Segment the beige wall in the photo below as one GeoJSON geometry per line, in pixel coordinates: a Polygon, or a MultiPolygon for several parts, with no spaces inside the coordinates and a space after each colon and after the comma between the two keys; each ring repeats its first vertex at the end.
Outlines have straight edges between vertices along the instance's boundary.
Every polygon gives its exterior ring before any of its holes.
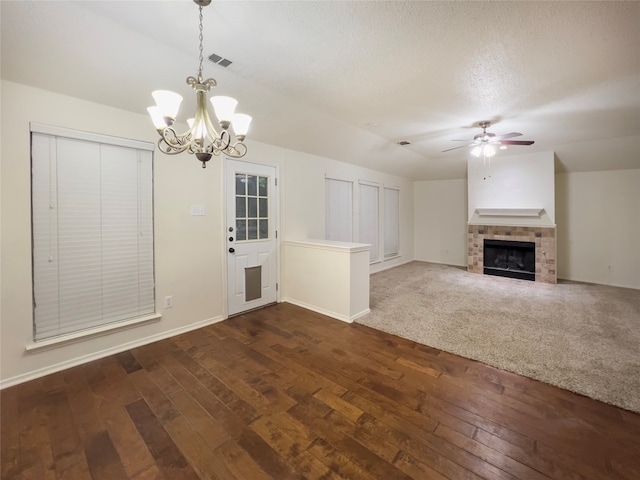
{"type": "MultiPolygon", "coordinates": [[[[24,347],[32,342],[32,315],[29,121],[156,143],[157,137],[146,114],[136,114],[3,80],[1,86],[1,233],[0,386],[9,385],[210,323],[225,318],[226,305],[225,260],[223,161],[216,156],[204,170],[191,155],[169,156],[156,152],[154,166],[154,190],[156,305],[162,316],[161,321],[35,353],[27,353],[24,347]],[[190,216],[190,205],[205,205],[206,216],[190,216]],[[163,298],[172,294],[174,307],[166,310],[162,308],[163,298]]],[[[307,155],[277,147],[249,141],[250,153],[242,160],[276,166],[280,174],[280,238],[324,237],[324,173],[401,187],[401,257],[372,266],[373,270],[411,260],[413,256],[413,197],[411,181],[335,161],[307,155]]]]}
{"type": "Polygon", "coordinates": [[[72,364],[82,359],[88,359],[123,349],[140,341],[157,338],[223,318],[222,238],[221,229],[222,195],[220,187],[222,167],[220,162],[213,161],[204,171],[198,162],[189,157],[176,158],[156,153],[154,169],[156,295],[156,305],[164,318],[158,322],[36,353],[26,353],[25,346],[32,342],[30,188],[29,122],[33,122],[153,142],[157,138],[145,115],[140,115],[9,82],[3,81],[1,93],[2,111],[1,138],[2,170],[2,242],[1,275],[2,281],[0,353],[0,379],[21,380],[72,364]],[[191,205],[205,205],[206,217],[192,217],[189,210],[191,205]],[[174,308],[162,311],[162,298],[173,294],[174,308]]]}
{"type": "Polygon", "coordinates": [[[466,217],[467,213],[467,182],[463,178],[458,180],[424,181],[414,183],[414,231],[415,259],[418,260],[466,267],[467,259],[466,245],[467,233],[466,217]]]}
{"type": "Polygon", "coordinates": [[[558,260],[558,278],[640,289],[640,169],[608,171],[569,173],[556,175],[557,256],[558,260]]]}
{"type": "MultiPolygon", "coordinates": [[[[557,225],[557,243],[558,279],[564,279],[640,289],[640,169],[624,170],[556,174],[555,179],[555,213],[557,225]]],[[[415,259],[438,263],[466,266],[466,217],[467,213],[466,184],[464,180],[414,182],[414,227],[415,259]]]]}
{"type": "MultiPolygon", "coordinates": [[[[353,241],[358,243],[358,213],[359,209],[358,184],[360,180],[377,183],[382,187],[400,187],[400,256],[372,264],[370,271],[374,272],[411,261],[413,257],[413,181],[353,165],[303,153],[287,150],[285,156],[283,179],[286,186],[283,216],[286,226],[284,240],[317,239],[325,239],[325,176],[354,182],[353,206],[354,212],[353,226],[354,230],[353,241]]],[[[380,204],[380,228],[383,224],[382,214],[383,209],[380,204]]]]}

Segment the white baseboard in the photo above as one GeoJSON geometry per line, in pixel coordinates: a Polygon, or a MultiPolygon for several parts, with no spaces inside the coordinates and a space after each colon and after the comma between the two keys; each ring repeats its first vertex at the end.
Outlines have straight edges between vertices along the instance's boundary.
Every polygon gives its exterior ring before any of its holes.
{"type": "Polygon", "coordinates": [[[368,308],[365,310],[351,316],[348,316],[335,312],[313,305],[300,301],[286,297],[282,297],[281,301],[293,304],[298,306],[335,319],[340,320],[347,323],[353,323],[353,321],[371,312],[368,308]]]}
{"type": "Polygon", "coordinates": [[[0,390],[70,368],[118,353],[161,340],[178,335],[219,322],[226,318],[221,315],[215,317],[181,327],[159,333],[130,342],[112,347],[96,352],[52,365],[33,371],[11,377],[6,379],[0,380],[0,390]]]}

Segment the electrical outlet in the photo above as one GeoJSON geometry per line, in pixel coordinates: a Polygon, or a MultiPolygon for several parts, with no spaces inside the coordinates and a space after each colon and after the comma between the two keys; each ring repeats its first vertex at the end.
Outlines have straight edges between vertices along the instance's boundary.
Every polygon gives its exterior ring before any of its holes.
{"type": "Polygon", "coordinates": [[[173,306],[173,297],[171,296],[166,296],[164,299],[164,307],[165,309],[172,308],[173,306]]]}

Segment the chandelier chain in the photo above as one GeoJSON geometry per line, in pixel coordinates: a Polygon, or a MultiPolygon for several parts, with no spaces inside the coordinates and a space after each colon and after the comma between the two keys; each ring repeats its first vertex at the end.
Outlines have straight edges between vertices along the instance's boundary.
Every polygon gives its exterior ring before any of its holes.
{"type": "Polygon", "coordinates": [[[202,4],[199,7],[199,63],[198,78],[200,82],[202,82],[203,58],[203,21],[202,4]]]}

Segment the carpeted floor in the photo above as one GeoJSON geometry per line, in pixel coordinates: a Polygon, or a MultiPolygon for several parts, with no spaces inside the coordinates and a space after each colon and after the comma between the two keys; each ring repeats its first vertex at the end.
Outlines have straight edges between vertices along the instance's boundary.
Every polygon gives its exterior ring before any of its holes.
{"type": "Polygon", "coordinates": [[[461,268],[422,262],[413,262],[371,275],[370,314],[358,319],[359,323],[452,353],[539,380],[630,410],[640,413],[640,290],[562,281],[555,285],[468,273],[461,268]]]}

